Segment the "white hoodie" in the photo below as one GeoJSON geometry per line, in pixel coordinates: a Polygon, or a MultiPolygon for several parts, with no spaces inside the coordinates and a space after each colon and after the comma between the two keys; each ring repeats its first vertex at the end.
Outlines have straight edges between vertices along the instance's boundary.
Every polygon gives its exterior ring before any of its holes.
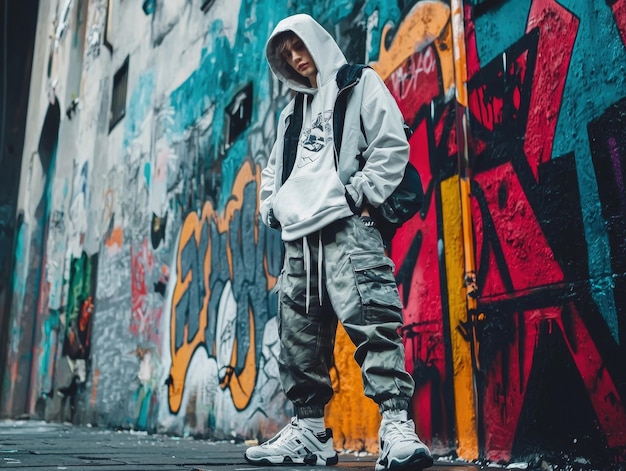
{"type": "Polygon", "coordinates": [[[338,45],[326,30],[308,15],[298,14],[280,21],[272,33],[266,45],[266,56],[272,72],[292,89],[305,94],[303,109],[303,124],[298,145],[294,168],[285,183],[281,185],[282,173],[284,135],[289,116],[293,113],[294,99],[287,105],[279,118],[277,139],[262,177],[260,197],[262,219],[267,225],[270,208],[281,225],[283,241],[292,241],[306,236],[337,220],[353,214],[345,196],[347,190],[359,207],[365,202],[377,206],[386,199],[400,182],[408,157],[408,145],[404,133],[402,116],[395,101],[378,75],[372,69],[365,69],[359,85],[353,89],[347,105],[340,156],[335,155],[333,128],[333,112],[338,92],[336,73],[346,60],[338,45]],[[276,54],[276,35],[291,30],[301,39],[316,65],[318,88],[312,88],[307,78],[303,77],[276,54]],[[360,172],[357,156],[363,154],[366,164],[360,172]]]}

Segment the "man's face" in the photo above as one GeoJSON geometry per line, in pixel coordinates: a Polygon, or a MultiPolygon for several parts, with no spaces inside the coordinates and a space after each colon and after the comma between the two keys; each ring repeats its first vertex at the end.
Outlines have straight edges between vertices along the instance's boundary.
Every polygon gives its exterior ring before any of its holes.
{"type": "Polygon", "coordinates": [[[314,88],[316,85],[317,68],[308,50],[300,38],[296,37],[289,41],[288,41],[283,49],[282,54],[283,59],[297,72],[304,77],[308,78],[314,88]]]}

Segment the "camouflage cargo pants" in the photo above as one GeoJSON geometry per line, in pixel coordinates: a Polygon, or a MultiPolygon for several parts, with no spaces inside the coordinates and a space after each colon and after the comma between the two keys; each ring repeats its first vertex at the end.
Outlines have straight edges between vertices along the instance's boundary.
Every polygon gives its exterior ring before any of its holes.
{"type": "Polygon", "coordinates": [[[280,363],[280,376],[284,390],[289,400],[293,402],[298,417],[321,417],[333,393],[329,372],[332,363],[337,320],[341,322],[356,348],[354,356],[361,368],[365,395],[373,399],[381,409],[407,409],[414,390],[413,378],[406,371],[404,350],[398,330],[402,323],[402,306],[393,272],[393,262],[385,256],[381,237],[377,229],[365,226],[359,217],[353,216],[336,222],[303,240],[285,243],[285,259],[280,281],[279,331],[281,344],[280,363]],[[304,265],[309,265],[308,278],[304,265]],[[307,313],[307,290],[309,300],[307,313]]]}

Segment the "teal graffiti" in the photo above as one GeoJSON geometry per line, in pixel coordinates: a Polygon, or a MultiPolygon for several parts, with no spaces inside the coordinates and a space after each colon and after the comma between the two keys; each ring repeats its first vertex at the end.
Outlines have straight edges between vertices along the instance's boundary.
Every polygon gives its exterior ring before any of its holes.
{"type": "Polygon", "coordinates": [[[144,166],[144,176],[147,188],[150,188],[151,180],[151,164],[147,161],[144,166]]]}
{"type": "Polygon", "coordinates": [[[153,93],[155,86],[155,77],[153,72],[149,70],[145,72],[140,76],[131,96],[129,100],[126,113],[123,144],[126,149],[132,141],[141,133],[141,126],[153,105],[153,93]]]}
{"type": "MultiPolygon", "coordinates": [[[[201,152],[205,168],[211,168],[216,161],[222,161],[222,177],[221,192],[216,203],[218,209],[223,209],[231,193],[236,171],[250,154],[245,131],[224,154],[223,140],[226,111],[225,107],[247,83],[254,83],[254,102],[258,103],[268,98],[269,82],[269,70],[264,58],[264,47],[266,39],[279,18],[288,14],[286,6],[280,5],[262,4],[249,0],[242,2],[239,12],[237,33],[232,44],[226,33],[222,20],[215,20],[209,28],[207,45],[202,51],[198,67],[181,86],[170,95],[170,105],[175,114],[163,134],[171,141],[180,140],[187,130],[195,125],[208,114],[212,114],[211,132],[205,147],[201,152]]],[[[258,106],[253,106],[252,123],[258,120],[258,106]]]]}
{"type": "Polygon", "coordinates": [[[60,310],[56,309],[50,309],[48,316],[45,320],[42,327],[42,340],[43,338],[42,353],[40,359],[40,364],[38,369],[40,377],[39,383],[42,393],[48,393],[52,391],[52,383],[54,366],[56,359],[57,343],[58,333],[60,326],[60,310]]]}
{"type": "Polygon", "coordinates": [[[84,359],[89,358],[91,338],[91,325],[95,295],[95,282],[97,274],[97,255],[88,256],[83,252],[80,258],[72,259],[70,263],[70,275],[66,311],[66,318],[65,337],[63,349],[63,353],[73,359],[84,359]]]}
{"type": "Polygon", "coordinates": [[[618,312],[614,297],[605,293],[612,293],[613,280],[611,274],[610,246],[604,219],[600,217],[601,211],[594,169],[590,156],[590,143],[587,128],[588,120],[580,117],[597,118],[615,101],[615,97],[622,97],[626,88],[626,76],[623,65],[626,61],[626,53],[610,7],[604,1],[600,7],[593,2],[579,2],[575,0],[559,0],[560,4],[581,19],[563,94],[562,105],[558,118],[553,148],[553,158],[573,151],[576,156],[576,162],[586,240],[588,244],[588,259],[593,298],[608,325],[613,327],[613,335],[617,337],[618,312]],[[588,77],[603,76],[601,87],[591,87],[588,77]]]}
{"type": "Polygon", "coordinates": [[[27,278],[28,260],[26,239],[29,233],[29,229],[27,224],[23,223],[19,226],[16,237],[15,262],[15,267],[13,275],[13,288],[17,306],[17,312],[22,312],[24,297],[26,293],[26,284],[27,278]]]}
{"type": "Polygon", "coordinates": [[[138,430],[147,430],[149,420],[151,413],[151,407],[150,407],[153,394],[153,391],[151,387],[144,385],[140,385],[134,395],[134,399],[136,406],[136,414],[135,425],[138,430]]]}

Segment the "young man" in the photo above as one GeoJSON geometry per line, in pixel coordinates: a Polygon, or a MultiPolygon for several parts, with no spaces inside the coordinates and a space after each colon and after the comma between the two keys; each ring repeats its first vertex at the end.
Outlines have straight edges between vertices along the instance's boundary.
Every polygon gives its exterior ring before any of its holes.
{"type": "Polygon", "coordinates": [[[341,322],[356,347],[355,358],[362,370],[365,394],[378,404],[382,415],[380,430],[380,455],[376,465],[376,471],[409,467],[417,471],[433,464],[430,451],[416,436],[413,420],[408,420],[407,411],[414,389],[413,378],[406,372],[404,349],[398,330],[402,323],[402,307],[394,277],[393,262],[385,255],[381,236],[368,215],[368,207],[379,205],[391,194],[402,178],[409,151],[401,114],[393,98],[380,78],[372,69],[366,69],[340,92],[336,80],[337,72],[347,61],[332,37],[311,16],[299,14],[280,21],[267,42],[266,55],[272,72],[291,89],[304,95],[293,99],[281,113],[278,124],[278,137],[263,173],[260,194],[262,219],[268,226],[281,229],[285,252],[283,271],[279,279],[280,377],[285,393],[294,406],[296,417],[270,441],[247,449],[245,456],[250,463],[264,465],[291,463],[329,465],[338,463],[331,432],[324,424],[324,409],[333,394],[329,372],[332,362],[337,320],[341,322]],[[336,101],[346,92],[350,93],[346,107],[336,107],[336,101]],[[340,119],[344,121],[341,136],[335,136],[333,130],[340,119]],[[345,116],[337,116],[341,108],[345,116]]]}

